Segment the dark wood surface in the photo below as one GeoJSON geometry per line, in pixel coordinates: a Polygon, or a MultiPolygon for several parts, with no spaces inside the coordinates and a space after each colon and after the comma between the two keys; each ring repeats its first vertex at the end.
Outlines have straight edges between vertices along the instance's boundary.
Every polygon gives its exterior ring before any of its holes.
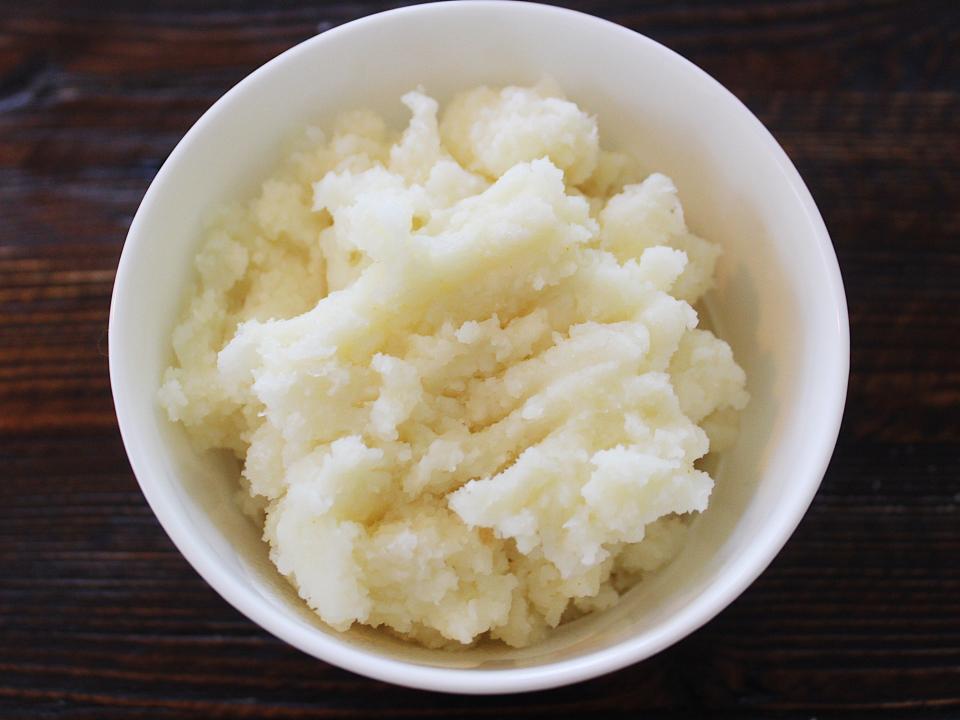
{"type": "Polygon", "coordinates": [[[795,536],[766,573],[733,605],[703,629],[647,662],[580,686],[520,696],[465,698],[405,690],[367,680],[299,654],[243,618],[207,587],[170,544],[139,492],[119,440],[107,376],[106,324],[114,270],[129,223],[149,182],[178,139],[219,95],[270,57],[317,32],[392,5],[372,2],[0,2],[0,718],[84,718],[345,717],[376,713],[384,717],[589,716],[596,713],[637,717],[960,718],[960,207],[960,2],[882,0],[587,2],[573,5],[643,32],[686,55],[731,88],[767,124],[793,158],[821,208],[837,249],[849,299],[853,347],[849,399],[840,441],[821,491],[795,536]]]}

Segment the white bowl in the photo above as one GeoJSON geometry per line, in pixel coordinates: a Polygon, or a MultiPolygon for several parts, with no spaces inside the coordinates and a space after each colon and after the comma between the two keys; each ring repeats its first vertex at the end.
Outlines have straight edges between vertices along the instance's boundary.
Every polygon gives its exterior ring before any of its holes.
{"type": "Polygon", "coordinates": [[[153,181],[131,226],[116,277],[110,320],[110,373],[120,427],[134,472],[154,512],[183,555],[224,598],[256,623],[304,652],[364,675],[412,687],[467,693],[502,693],[546,688],[590,678],[647,658],[701,626],[736,598],[767,566],[798,524],[819,485],[836,440],[845,397],[849,354],[848,320],[842,283],[831,242],[814,202],[791,162],[760,122],[729,92],[685,59],[646,37],[590,16],[553,7],[513,2],[467,2],[424,5],[387,12],[344,25],[304,42],[260,68],[220,99],[183,138],[153,181]],[[252,194],[277,158],[283,135],[307,122],[324,123],[341,110],[362,106],[381,111],[398,124],[405,120],[398,96],[419,84],[442,100],[455,91],[480,84],[533,83],[545,73],[557,79],[570,97],[598,116],[605,145],[633,152],[647,168],[663,171],[676,180],[691,228],[724,246],[718,289],[708,299],[713,321],[746,371],[752,400],[743,416],[740,443],[723,458],[709,511],[697,519],[685,550],[664,572],[630,591],[615,608],[561,627],[546,642],[521,650],[487,647],[451,653],[414,647],[365,628],[342,634],[328,628],[311,613],[270,564],[259,531],[233,504],[236,470],[192,451],[181,430],[168,421],[155,400],[161,373],[171,359],[170,337],[190,281],[202,216],[221,201],[252,194]]]}

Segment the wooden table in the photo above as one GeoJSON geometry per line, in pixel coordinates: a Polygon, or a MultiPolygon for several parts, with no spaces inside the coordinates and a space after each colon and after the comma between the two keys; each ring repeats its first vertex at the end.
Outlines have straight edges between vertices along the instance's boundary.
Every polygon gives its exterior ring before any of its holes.
{"type": "Polygon", "coordinates": [[[795,536],[762,578],[708,626],[648,662],[576,687],[528,695],[479,698],[444,696],[389,687],[315,661],[284,645],[235,612],[194,573],[166,537],[139,493],[119,439],[108,385],[106,327],[113,274],[129,223],[146,187],[177,140],[219,95],[268,58],[317,32],[391,5],[371,2],[137,1],[55,2],[0,2],[0,716],[7,718],[148,718],[412,716],[553,717],[605,713],[644,717],[960,717],[960,247],[960,2],[870,0],[625,2],[604,0],[575,4],[657,38],[701,65],[745,101],[782,142],[811,188],[834,239],[849,296],[853,349],[849,400],[839,445],[819,495],[795,536]]]}

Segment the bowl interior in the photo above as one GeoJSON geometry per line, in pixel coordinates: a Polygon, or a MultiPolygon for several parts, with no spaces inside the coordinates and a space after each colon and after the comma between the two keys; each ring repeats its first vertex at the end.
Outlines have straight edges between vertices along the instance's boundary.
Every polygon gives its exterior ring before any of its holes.
{"type": "Polygon", "coordinates": [[[834,441],[846,383],[847,323],[835,260],[817,211],[790,163],[762,127],[729,93],[687,62],[653,42],[605,22],[556,8],[496,2],[421,6],[370,18],[326,33],[279,57],[225,96],[191,131],[156,178],[132,226],[118,276],[111,322],[111,371],[118,413],[133,467],[153,508],[180,549],[217,590],[251,617],[302,649],[328,659],[341,650],[347,667],[403,682],[403,678],[360,665],[364,650],[375,650],[377,657],[445,668],[527,668],[599,657],[595,651],[620,650],[585,675],[648,656],[711,617],[759,573],[792,531],[815,492],[834,441]],[[698,521],[680,558],[654,579],[634,589],[613,610],[566,625],[545,642],[522,651],[489,646],[455,653],[423,650],[366,629],[337,634],[312,615],[270,564],[259,532],[234,504],[236,466],[222,458],[194,453],[181,430],[168,422],[155,401],[160,375],[171,359],[170,336],[190,281],[202,217],[220,202],[252,194],[278,158],[283,136],[307,122],[323,126],[342,110],[369,106],[400,126],[406,118],[398,97],[418,84],[441,100],[474,84],[533,83],[545,73],[555,77],[571,98],[599,117],[603,145],[632,152],[647,169],[663,171],[676,180],[690,227],[724,247],[717,288],[707,300],[713,322],[747,372],[752,401],[743,415],[740,441],[722,460],[710,508],[698,521]]]}

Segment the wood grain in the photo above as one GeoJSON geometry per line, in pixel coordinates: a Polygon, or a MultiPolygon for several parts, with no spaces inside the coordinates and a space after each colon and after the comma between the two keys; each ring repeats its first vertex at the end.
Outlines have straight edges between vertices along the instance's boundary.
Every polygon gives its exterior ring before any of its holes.
{"type": "Polygon", "coordinates": [[[373,2],[105,2],[0,2],[0,718],[423,717],[578,717],[602,715],[703,718],[960,717],[960,281],[960,3],[873,0],[626,2],[607,0],[567,3],[646,33],[686,55],[731,88],[767,124],[794,160],[818,202],[839,254],[850,306],[853,347],[850,393],[839,444],[821,491],[799,530],[768,571],[730,608],[696,634],[647,662],[576,687],[521,696],[470,698],[435,695],[389,687],[312,660],[274,639],[234,612],[193,572],[164,535],[136,487],[117,433],[107,374],[106,324],[113,274],[127,228],[146,187],[178,139],[212,102],[247,73],[281,51],[321,30],[393,5],[373,2]]]}

